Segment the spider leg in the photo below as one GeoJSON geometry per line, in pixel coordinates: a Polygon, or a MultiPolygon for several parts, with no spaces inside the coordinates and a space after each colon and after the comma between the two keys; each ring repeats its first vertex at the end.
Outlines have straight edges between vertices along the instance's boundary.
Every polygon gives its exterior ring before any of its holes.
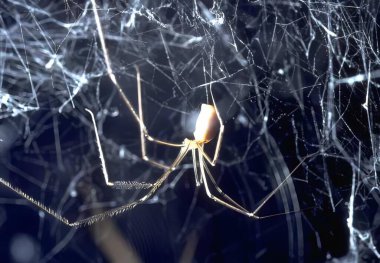
{"type": "MultiPolygon", "coordinates": [[[[240,208],[240,205],[238,206],[229,203],[213,195],[210,190],[208,185],[207,180],[203,172],[202,173],[202,175],[206,192],[207,196],[218,203],[222,205],[235,211],[250,217],[257,219],[261,218],[252,213],[250,213],[245,209],[240,208]]],[[[202,170],[202,168],[200,169],[202,170]]]]}
{"type": "Polygon", "coordinates": [[[71,222],[66,218],[59,214],[59,213],[43,204],[13,185],[9,182],[0,177],[0,184],[1,184],[33,204],[41,210],[47,213],[53,217],[66,225],[73,227],[78,227],[84,225],[93,223],[113,216],[134,208],[137,205],[142,203],[152,196],[167,178],[171,174],[184,158],[188,151],[189,146],[187,145],[182,148],[174,161],[170,166],[160,177],[152,186],[149,192],[145,195],[139,199],[135,201],[125,205],[120,206],[116,208],[110,209],[104,212],[77,221],[71,222]]]}
{"type": "MultiPolygon", "coordinates": [[[[138,96],[138,107],[139,119],[138,119],[140,130],[141,151],[142,159],[160,168],[166,169],[169,167],[165,165],[152,160],[147,156],[146,149],[146,139],[150,140],[149,141],[168,146],[173,147],[182,147],[185,145],[181,144],[176,144],[163,141],[154,138],[149,135],[146,127],[144,123],[143,112],[142,106],[141,81],[140,72],[138,66],[135,65],[136,73],[137,86],[138,96]]],[[[122,92],[121,89],[120,92],[122,92]]]]}
{"type": "Polygon", "coordinates": [[[101,24],[96,6],[96,0],[91,0],[94,10],[95,20],[104,57],[106,66],[107,72],[112,82],[117,89],[123,101],[128,108],[135,119],[139,123],[142,134],[141,138],[142,150],[142,159],[154,165],[164,169],[168,169],[168,166],[159,163],[151,160],[147,157],[145,149],[145,137],[150,141],[160,144],[173,147],[180,147],[185,146],[182,144],[175,144],[159,140],[154,138],[149,135],[145,126],[143,122],[142,116],[141,103],[141,92],[140,73],[138,67],[136,66],[137,75],[137,79],[139,98],[139,114],[137,114],[132,104],[128,98],[123,91],[113,71],[111,61],[109,57],[108,51],[105,40],[103,30],[101,24]]]}
{"type": "MultiPolygon", "coordinates": [[[[277,185],[277,187],[273,190],[263,199],[259,205],[252,213],[255,216],[261,209],[280,189],[293,174],[307,159],[312,158],[317,155],[318,155],[318,152],[314,152],[316,153],[312,153],[302,158],[302,159],[292,171],[283,179],[281,183],[277,185]]],[[[266,218],[278,215],[293,213],[299,212],[303,210],[295,210],[293,211],[288,212],[273,214],[275,215],[263,216],[258,217],[260,218],[266,218]]],[[[314,207],[310,207],[306,209],[309,209],[314,207]]]]}
{"type": "Polygon", "coordinates": [[[199,152],[200,152],[207,161],[209,163],[213,166],[214,166],[213,162],[210,156],[204,151],[203,147],[198,147],[199,152]]]}
{"type": "MultiPolygon", "coordinates": [[[[278,213],[270,215],[262,216],[258,216],[257,214],[262,208],[280,189],[293,174],[307,159],[317,155],[317,153],[313,153],[308,155],[304,157],[300,163],[285,177],[283,181],[262,200],[258,206],[253,212],[249,212],[248,210],[244,208],[231,198],[222,191],[218,186],[216,182],[203,159],[204,155],[204,151],[199,151],[199,160],[201,169],[201,175],[203,179],[205,187],[206,193],[210,198],[222,205],[233,210],[255,219],[262,219],[280,215],[299,212],[304,210],[298,210],[287,212],[278,213]],[[206,173],[207,174],[214,186],[221,195],[233,204],[231,204],[213,195],[210,190],[208,184],[206,177],[206,173]]],[[[203,148],[198,147],[199,150],[203,148]]],[[[309,209],[313,207],[307,208],[309,209]]]]}
{"type": "Polygon", "coordinates": [[[196,149],[192,149],[192,153],[193,165],[195,178],[196,186],[199,187],[202,183],[202,179],[203,178],[199,177],[198,170],[197,160],[196,149]]]}
{"type": "Polygon", "coordinates": [[[204,164],[204,168],[208,177],[214,186],[217,191],[218,191],[221,196],[228,200],[228,201],[236,206],[242,210],[243,210],[248,213],[249,211],[247,210],[239,204],[229,196],[223,192],[217,184],[214,177],[212,175],[205,162],[204,164]]]}
{"type": "Polygon", "coordinates": [[[147,189],[153,186],[151,183],[138,182],[132,181],[117,181],[113,182],[109,181],[109,177],[103,152],[98,132],[96,125],[94,114],[88,109],[84,109],[90,114],[94,128],[97,146],[101,163],[102,171],[106,185],[109,186],[122,189],[147,189]]]}
{"type": "Polygon", "coordinates": [[[132,209],[136,206],[144,202],[153,195],[167,178],[176,168],[181,162],[186,155],[189,149],[189,145],[185,145],[180,151],[173,163],[169,167],[152,186],[151,190],[145,195],[139,199],[130,203],[116,208],[110,209],[106,211],[99,214],[95,215],[70,223],[69,222],[69,226],[73,226],[78,227],[84,225],[93,223],[104,219],[105,218],[109,218],[122,213],[128,210],[132,209]]]}
{"type": "Polygon", "coordinates": [[[55,211],[46,206],[33,198],[18,188],[13,186],[10,182],[7,181],[0,177],[0,182],[1,184],[17,194],[27,200],[33,204],[41,210],[47,213],[55,218],[61,222],[67,225],[71,224],[67,221],[69,220],[64,217],[63,217],[55,211]]]}
{"type": "Polygon", "coordinates": [[[211,159],[207,154],[203,152],[203,154],[208,162],[214,167],[218,159],[222,143],[224,130],[224,125],[222,120],[213,95],[212,89],[210,86],[210,92],[211,96],[215,109],[219,123],[220,124],[218,137],[216,147],[214,152],[214,156],[211,162],[211,159]]]}
{"type": "Polygon", "coordinates": [[[110,79],[112,82],[116,87],[124,102],[127,106],[136,120],[139,122],[139,118],[130,101],[127,97],[123,92],[121,87],[117,80],[115,75],[113,71],[111,61],[109,56],[101,23],[97,9],[96,0],[91,0],[91,2],[93,6],[94,15],[97,29],[99,36],[101,46],[106,66],[107,74],[109,75],[110,79]]]}
{"type": "Polygon", "coordinates": [[[199,157],[201,176],[202,176],[207,196],[216,202],[228,208],[245,215],[257,219],[261,218],[255,215],[256,214],[251,213],[240,205],[221,190],[217,185],[209,170],[204,162],[203,156],[199,151],[199,157]],[[230,203],[219,198],[212,194],[209,188],[206,176],[206,171],[209,176],[210,177],[212,182],[220,194],[230,202],[230,203]]]}

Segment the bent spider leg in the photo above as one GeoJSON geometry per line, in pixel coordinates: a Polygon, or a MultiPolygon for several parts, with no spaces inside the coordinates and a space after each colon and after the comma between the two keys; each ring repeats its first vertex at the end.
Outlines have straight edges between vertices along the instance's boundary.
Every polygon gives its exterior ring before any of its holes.
{"type": "Polygon", "coordinates": [[[199,151],[207,161],[207,162],[213,166],[214,166],[211,159],[209,155],[204,151],[203,146],[202,146],[198,144],[198,149],[199,151]]]}
{"type": "Polygon", "coordinates": [[[218,159],[222,143],[223,138],[224,128],[223,122],[220,115],[219,111],[216,104],[212,90],[211,86],[210,88],[210,92],[211,96],[215,109],[219,123],[220,124],[218,137],[216,147],[214,152],[214,156],[212,162],[209,157],[207,158],[211,165],[214,166],[215,166],[216,162],[218,159]]]}
{"type": "Polygon", "coordinates": [[[112,82],[116,87],[124,102],[127,106],[136,120],[139,122],[139,118],[130,101],[127,97],[123,92],[121,87],[119,84],[113,71],[111,61],[109,57],[104,35],[99,16],[96,3],[96,0],[91,0],[91,2],[93,6],[93,10],[97,29],[99,36],[100,41],[106,66],[107,72],[112,82]]]}
{"type": "Polygon", "coordinates": [[[204,168],[208,177],[211,181],[215,188],[221,195],[221,196],[225,198],[234,205],[243,210],[247,213],[249,213],[249,211],[245,208],[243,207],[234,200],[228,195],[221,190],[221,189],[217,184],[214,177],[212,175],[206,164],[207,163],[203,163],[204,168]]]}
{"type": "Polygon", "coordinates": [[[106,211],[99,214],[88,217],[68,224],[70,226],[80,227],[87,224],[88,225],[104,219],[112,217],[119,214],[123,213],[128,210],[132,209],[138,205],[144,202],[154,194],[171,173],[176,169],[188,152],[189,148],[189,145],[185,145],[180,151],[176,158],[170,166],[169,169],[164,172],[160,177],[152,186],[151,190],[145,195],[139,199],[128,204],[120,206],[116,208],[110,209],[106,211]]]}
{"type": "MultiPolygon", "coordinates": [[[[209,175],[208,176],[215,188],[219,193],[224,198],[229,202],[232,204],[229,204],[235,206],[239,209],[245,212],[245,213],[249,213],[249,211],[234,200],[228,195],[222,191],[220,187],[217,184],[215,180],[207,166],[202,156],[201,152],[198,152],[200,165],[201,166],[203,167],[203,172],[201,167],[201,171],[202,175],[205,174],[209,175]]],[[[204,181],[206,180],[206,176],[204,176],[204,181]]],[[[226,201],[221,200],[224,202],[226,201]]],[[[204,183],[207,184],[207,182],[204,183]]],[[[208,189],[208,184],[207,187],[208,189]]]]}
{"type": "MultiPolygon", "coordinates": [[[[233,202],[234,206],[216,197],[210,192],[206,179],[205,170],[209,176],[210,180],[214,181],[213,183],[218,190],[218,186],[214,184],[215,181],[210,172],[205,164],[202,166],[201,164],[201,172],[204,182],[207,195],[212,199],[220,204],[238,212],[246,215],[255,219],[263,219],[286,214],[302,212],[306,209],[277,213],[272,215],[258,216],[257,214],[262,208],[275,194],[286,182],[301,165],[308,159],[318,154],[319,153],[314,153],[308,155],[304,157],[298,165],[286,176],[282,182],[263,199],[258,206],[253,212],[250,212],[241,206],[231,199],[226,198],[233,202]]],[[[200,158],[203,161],[200,161],[204,163],[203,158],[203,154],[200,150],[200,158]]],[[[314,207],[309,207],[308,210],[314,207]]]]}
{"type": "Polygon", "coordinates": [[[139,97],[139,116],[136,112],[130,101],[123,91],[113,71],[111,61],[109,57],[107,47],[105,42],[103,30],[100,21],[98,13],[96,6],[96,0],[91,0],[92,4],[94,7],[94,13],[96,24],[103,53],[108,74],[112,82],[116,87],[123,101],[127,107],[130,111],[134,118],[139,124],[144,136],[141,136],[142,152],[142,159],[160,168],[167,169],[169,166],[150,160],[145,153],[145,137],[150,141],[156,142],[156,143],[174,147],[182,147],[184,144],[175,144],[155,139],[149,135],[145,126],[142,119],[141,102],[141,94],[140,73],[138,68],[136,65],[138,87],[139,97]]]}
{"type": "Polygon", "coordinates": [[[175,144],[158,140],[150,136],[144,123],[142,104],[142,95],[140,71],[137,65],[135,65],[136,73],[137,88],[138,98],[138,105],[139,123],[140,131],[141,151],[142,159],[150,163],[155,166],[160,167],[158,168],[168,169],[168,166],[155,161],[150,159],[147,155],[146,150],[146,138],[150,141],[155,142],[159,144],[174,147],[181,147],[185,146],[182,144],[175,144]]]}
{"type": "Polygon", "coordinates": [[[9,182],[0,177],[0,183],[12,191],[30,202],[41,210],[47,213],[53,217],[66,225],[73,227],[78,227],[87,224],[91,224],[98,221],[105,219],[124,212],[133,208],[137,205],[145,201],[154,194],[161,185],[175,168],[178,166],[185,156],[187,154],[189,146],[187,145],[182,148],[174,161],[167,171],[152,185],[152,189],[144,196],[138,200],[128,204],[115,208],[109,210],[99,214],[83,219],[77,221],[71,222],[66,218],[54,210],[48,207],[42,203],[36,200],[32,197],[13,185],[9,182]]]}
{"type": "Polygon", "coordinates": [[[208,184],[205,173],[205,170],[203,165],[200,165],[201,175],[202,175],[205,188],[207,196],[216,202],[224,206],[237,212],[256,219],[260,219],[252,213],[247,212],[247,210],[246,209],[242,209],[238,206],[231,204],[228,203],[213,195],[210,190],[208,184]]]}
{"type": "Polygon", "coordinates": [[[120,189],[147,189],[153,186],[151,183],[124,181],[117,181],[113,182],[109,181],[109,177],[103,152],[98,132],[94,115],[89,109],[85,109],[90,115],[91,117],[95,133],[96,142],[99,154],[99,156],[101,163],[102,171],[106,185],[120,189]]]}

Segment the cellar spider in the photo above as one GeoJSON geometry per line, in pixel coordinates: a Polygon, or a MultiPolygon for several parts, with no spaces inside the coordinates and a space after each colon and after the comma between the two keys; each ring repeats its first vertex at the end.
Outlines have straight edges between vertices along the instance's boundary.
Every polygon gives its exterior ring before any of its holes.
{"type": "Polygon", "coordinates": [[[279,189],[291,175],[291,173],[270,193],[266,196],[254,211],[250,212],[235,201],[221,190],[215,180],[208,167],[208,164],[215,166],[219,156],[223,137],[224,126],[218,110],[216,106],[212,91],[210,90],[213,105],[207,104],[202,104],[200,112],[195,125],[194,139],[185,138],[182,144],[172,143],[156,139],[149,135],[143,120],[140,72],[136,65],[136,75],[138,95],[138,115],[129,100],[121,89],[121,87],[117,85],[120,95],[138,123],[140,128],[141,155],[143,160],[153,165],[165,170],[158,180],[152,184],[126,181],[110,181],[104,156],[98,132],[94,115],[89,109],[84,109],[90,114],[95,133],[96,142],[102,167],[102,171],[106,185],[111,187],[129,189],[148,189],[149,191],[142,197],[132,202],[103,212],[86,218],[71,222],[66,218],[33,198],[4,179],[0,178],[0,183],[19,195],[28,200],[40,209],[67,225],[77,227],[82,225],[94,223],[107,217],[111,217],[117,214],[125,212],[144,202],[152,196],[174,170],[179,166],[186,155],[190,152],[192,153],[195,181],[198,188],[203,185],[208,197],[221,205],[233,210],[246,216],[256,219],[264,218],[270,216],[258,216],[257,214],[264,205],[279,189]],[[146,141],[152,142],[170,147],[179,148],[179,153],[173,162],[168,166],[149,159],[146,153],[146,141]],[[210,142],[216,135],[218,134],[216,145],[213,157],[210,157],[204,150],[204,145],[210,142]],[[212,193],[209,187],[209,183],[216,189],[217,194],[212,193]]]}

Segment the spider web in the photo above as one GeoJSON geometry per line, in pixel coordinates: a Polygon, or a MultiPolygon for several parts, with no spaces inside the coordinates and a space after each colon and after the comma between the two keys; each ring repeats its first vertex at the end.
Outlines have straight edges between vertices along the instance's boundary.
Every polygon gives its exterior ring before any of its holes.
{"type": "MultiPolygon", "coordinates": [[[[154,182],[163,172],[143,161],[140,154],[139,127],[117,90],[109,72],[102,42],[104,41],[114,76],[133,105],[137,109],[136,72],[134,66],[139,65],[142,80],[144,120],[151,135],[162,140],[179,143],[191,137],[201,103],[212,103],[211,89],[225,126],[222,148],[217,165],[210,168],[222,190],[251,212],[259,205],[261,200],[288,176],[293,175],[258,214],[263,216],[286,213],[256,221],[218,205],[208,198],[203,187],[196,188],[191,155],[186,158],[152,199],[132,210],[102,222],[78,229],[71,229],[37,209],[5,188],[0,188],[0,257],[7,262],[66,262],[70,257],[82,262],[155,262],[159,261],[172,262],[274,262],[279,259],[286,262],[375,262],[380,258],[379,235],[379,183],[378,176],[380,152],[379,69],[378,1],[177,1],[71,0],[53,1],[9,0],[0,2],[0,121],[0,176],[46,205],[72,220],[92,215],[139,198],[144,192],[108,188],[104,185],[92,123],[86,108],[94,112],[110,176],[114,180],[154,182]],[[98,16],[102,32],[95,21],[98,16]]],[[[168,164],[172,163],[179,150],[148,143],[148,155],[155,160],[168,164]]],[[[204,148],[211,156],[215,147],[215,140],[204,148]]]]}

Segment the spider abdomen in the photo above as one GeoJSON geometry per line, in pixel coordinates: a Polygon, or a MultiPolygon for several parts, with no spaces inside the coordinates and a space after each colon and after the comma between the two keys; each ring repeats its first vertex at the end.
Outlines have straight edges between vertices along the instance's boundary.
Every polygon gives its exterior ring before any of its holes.
{"type": "Polygon", "coordinates": [[[201,110],[198,116],[196,123],[194,134],[194,139],[199,142],[206,143],[211,140],[216,136],[219,122],[218,121],[218,117],[215,109],[213,105],[206,104],[202,104],[201,106],[201,110]]]}

